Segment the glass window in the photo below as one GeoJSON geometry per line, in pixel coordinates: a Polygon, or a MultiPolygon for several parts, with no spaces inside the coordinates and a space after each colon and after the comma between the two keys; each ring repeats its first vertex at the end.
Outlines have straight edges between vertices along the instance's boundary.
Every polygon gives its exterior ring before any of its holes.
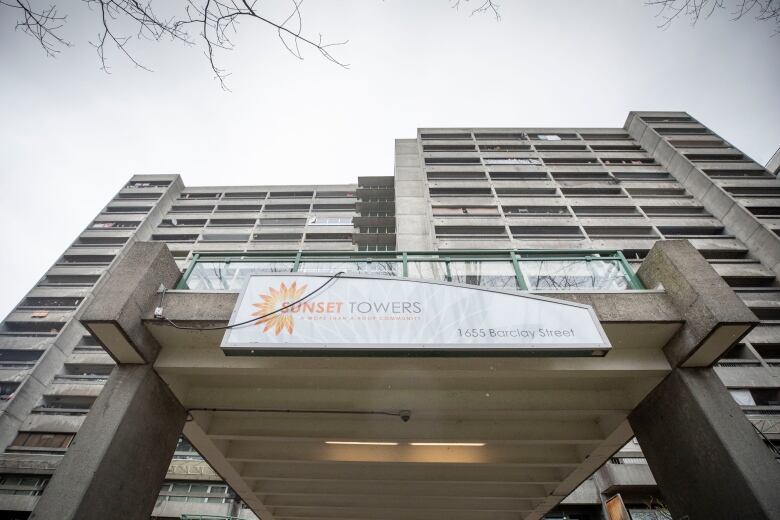
{"type": "Polygon", "coordinates": [[[491,261],[454,261],[449,264],[451,277],[451,281],[453,282],[505,289],[517,289],[518,286],[513,265],[509,262],[491,261]]]}
{"type": "Polygon", "coordinates": [[[353,222],[353,218],[350,216],[340,216],[342,217],[334,216],[323,216],[315,215],[308,218],[308,225],[319,226],[352,226],[353,222]]]}
{"type": "Polygon", "coordinates": [[[299,268],[299,272],[334,274],[338,272],[366,274],[384,276],[400,276],[402,272],[402,263],[397,261],[377,261],[333,262],[329,261],[321,262],[305,261],[300,264],[299,268]]]}
{"type": "Polygon", "coordinates": [[[253,274],[280,272],[291,272],[294,265],[292,261],[279,261],[275,262],[197,262],[186,282],[189,290],[240,290],[249,276],[253,274]]]}
{"type": "Polygon", "coordinates": [[[444,262],[434,261],[409,261],[407,265],[409,278],[424,279],[437,280],[444,281],[446,278],[446,266],[444,262]]]}
{"type": "Polygon", "coordinates": [[[521,260],[520,268],[527,286],[531,290],[576,290],[581,289],[612,290],[623,290],[632,288],[618,261],[604,260],[521,260]]]}

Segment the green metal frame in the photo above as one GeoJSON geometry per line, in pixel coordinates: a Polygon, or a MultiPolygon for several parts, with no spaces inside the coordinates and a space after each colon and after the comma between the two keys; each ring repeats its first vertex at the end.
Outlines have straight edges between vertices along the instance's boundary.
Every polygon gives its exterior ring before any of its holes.
{"type": "Polygon", "coordinates": [[[212,252],[195,254],[176,286],[176,289],[188,289],[187,282],[197,264],[204,262],[218,262],[235,263],[265,261],[287,261],[293,264],[292,272],[297,272],[302,262],[348,262],[394,261],[402,263],[402,276],[408,277],[409,273],[408,266],[410,262],[445,262],[446,281],[451,281],[450,261],[511,261],[519,290],[529,290],[522,272],[522,264],[524,260],[580,260],[584,261],[603,260],[611,260],[617,262],[625,273],[630,289],[637,290],[645,289],[621,251],[609,250],[449,250],[445,251],[399,251],[377,252],[345,251],[274,251],[252,252],[212,252]]]}

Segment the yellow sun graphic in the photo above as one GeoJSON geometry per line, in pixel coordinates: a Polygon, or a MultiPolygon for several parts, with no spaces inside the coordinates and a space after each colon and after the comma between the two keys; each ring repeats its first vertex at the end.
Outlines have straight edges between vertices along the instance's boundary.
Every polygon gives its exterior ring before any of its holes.
{"type": "MultiPolygon", "coordinates": [[[[282,282],[278,289],[269,286],[269,294],[260,294],[262,301],[259,303],[251,304],[258,309],[250,316],[263,316],[272,312],[301,298],[307,288],[307,284],[298,287],[295,281],[288,287],[282,282]]],[[[263,332],[267,332],[273,328],[276,336],[286,329],[288,334],[292,334],[294,326],[293,317],[289,312],[281,311],[270,315],[261,319],[257,320],[256,325],[265,324],[263,332]]]]}

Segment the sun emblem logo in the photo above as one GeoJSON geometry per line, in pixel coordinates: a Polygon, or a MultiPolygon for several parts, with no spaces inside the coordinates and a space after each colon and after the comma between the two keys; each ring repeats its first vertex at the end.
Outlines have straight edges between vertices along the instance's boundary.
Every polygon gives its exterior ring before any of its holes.
{"type": "MultiPolygon", "coordinates": [[[[305,292],[307,285],[297,286],[297,282],[293,282],[287,287],[285,283],[281,283],[278,289],[269,286],[269,294],[260,294],[262,301],[259,303],[251,304],[258,309],[250,316],[263,316],[283,307],[301,298],[305,292]]],[[[292,314],[288,311],[277,312],[256,321],[255,325],[259,326],[264,323],[263,333],[267,332],[272,329],[277,336],[285,329],[288,334],[292,334],[294,329],[294,323],[292,314]]]]}

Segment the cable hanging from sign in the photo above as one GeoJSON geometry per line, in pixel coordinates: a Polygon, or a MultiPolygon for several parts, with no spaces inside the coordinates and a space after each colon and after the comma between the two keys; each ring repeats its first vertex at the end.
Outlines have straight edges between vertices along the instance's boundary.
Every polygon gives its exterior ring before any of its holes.
{"type": "Polygon", "coordinates": [[[180,325],[165,317],[163,311],[163,306],[165,295],[167,290],[163,287],[159,306],[155,310],[154,314],[155,318],[166,322],[177,329],[188,330],[206,331],[211,330],[226,330],[235,328],[259,321],[290,308],[314,296],[336,279],[346,272],[340,271],[331,276],[320,286],[296,300],[266,314],[241,322],[229,325],[208,327],[196,327],[180,325]]]}

